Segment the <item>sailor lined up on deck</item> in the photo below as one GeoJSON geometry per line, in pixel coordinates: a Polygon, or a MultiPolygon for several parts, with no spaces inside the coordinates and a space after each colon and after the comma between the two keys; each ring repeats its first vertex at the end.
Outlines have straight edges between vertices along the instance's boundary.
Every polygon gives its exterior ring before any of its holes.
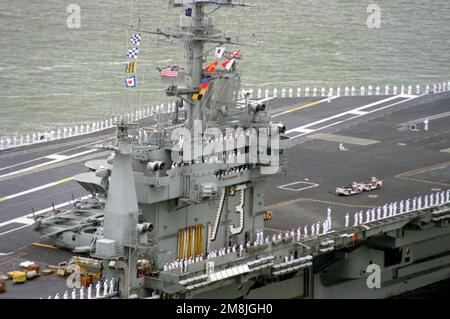
{"type": "Polygon", "coordinates": [[[428,131],[429,130],[428,123],[429,125],[429,121],[428,118],[425,118],[424,123],[424,130],[428,131]]]}

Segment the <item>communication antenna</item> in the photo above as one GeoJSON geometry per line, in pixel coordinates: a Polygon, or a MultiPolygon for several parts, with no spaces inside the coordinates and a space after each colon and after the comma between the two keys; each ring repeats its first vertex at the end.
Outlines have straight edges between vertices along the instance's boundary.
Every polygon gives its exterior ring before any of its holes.
{"type": "Polygon", "coordinates": [[[262,43],[254,42],[250,42],[236,41],[214,28],[212,24],[206,23],[205,18],[219,9],[225,7],[249,7],[254,5],[252,4],[238,0],[170,0],[169,5],[175,7],[188,7],[190,16],[192,20],[190,26],[180,29],[174,31],[170,30],[165,31],[159,28],[152,30],[143,29],[138,26],[130,25],[130,30],[157,35],[163,37],[171,43],[176,42],[185,44],[189,52],[187,59],[191,81],[185,89],[180,89],[175,86],[170,86],[166,92],[167,96],[175,96],[180,98],[185,102],[186,112],[186,124],[191,127],[195,119],[201,119],[201,106],[203,102],[199,100],[192,100],[192,94],[197,93],[203,77],[203,59],[205,51],[205,44],[210,43],[217,45],[237,45],[258,46],[262,43]],[[210,7],[214,7],[208,12],[205,10],[210,7]]]}
{"type": "Polygon", "coordinates": [[[77,206],[75,204],[75,199],[73,193],[71,193],[72,200],[73,206],[77,206]]]}

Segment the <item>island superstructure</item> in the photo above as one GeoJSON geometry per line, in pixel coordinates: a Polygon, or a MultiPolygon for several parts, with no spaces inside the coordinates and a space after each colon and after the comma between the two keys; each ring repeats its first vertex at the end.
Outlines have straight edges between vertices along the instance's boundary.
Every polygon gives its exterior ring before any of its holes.
{"type": "MultiPolygon", "coordinates": [[[[306,225],[289,224],[281,232],[265,227],[266,197],[277,196],[266,193],[268,179],[284,175],[284,171],[291,172],[290,167],[307,167],[311,163],[297,160],[304,155],[294,150],[294,158],[287,156],[303,136],[319,129],[319,123],[303,127],[281,122],[295,111],[295,105],[276,105],[276,101],[253,99],[241,90],[239,68],[241,55],[231,49],[228,59],[214,68],[205,68],[205,42],[220,46],[245,45],[224,36],[205,20],[206,8],[228,8],[247,5],[240,1],[172,1],[170,5],[192,8],[191,21],[178,33],[154,31],[156,35],[176,39],[186,44],[190,82],[184,88],[172,84],[165,92],[176,99],[177,112],[158,117],[156,124],[142,127],[123,119],[118,121],[114,141],[91,146],[112,153],[107,159],[87,162],[90,172],[76,175],[75,179],[92,195],[67,212],[38,220],[35,225],[40,233],[77,252],[89,253],[103,264],[102,281],[115,283],[113,289],[102,297],[179,298],[315,298],[351,296],[380,298],[401,293],[448,277],[449,231],[449,192],[444,188],[421,197],[421,203],[401,197],[394,198],[390,207],[371,207],[353,216],[350,224],[337,228],[328,215],[322,224],[306,225]],[[371,264],[380,266],[381,280],[380,288],[366,286],[371,264]],[[202,98],[197,98],[206,79],[209,84],[202,98]]],[[[368,101],[362,109],[345,111],[350,116],[363,116],[373,112],[374,108],[409,102],[417,98],[405,94],[376,102],[368,101]]],[[[286,184],[281,188],[295,190],[295,185],[286,184]]],[[[135,31],[144,33],[148,31],[132,27],[135,31]]]]}

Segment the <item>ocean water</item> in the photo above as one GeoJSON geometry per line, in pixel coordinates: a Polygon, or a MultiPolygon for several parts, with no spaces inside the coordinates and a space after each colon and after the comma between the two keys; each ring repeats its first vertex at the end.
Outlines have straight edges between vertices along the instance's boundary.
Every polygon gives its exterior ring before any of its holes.
{"type": "MultiPolygon", "coordinates": [[[[101,1],[83,0],[1,0],[0,5],[0,136],[31,133],[101,119],[139,107],[157,104],[164,100],[163,89],[156,67],[174,63],[184,64],[185,54],[183,45],[170,45],[149,34],[143,34],[138,62],[137,89],[127,89],[124,84],[126,53],[130,47],[128,25],[140,19],[142,28],[169,27],[177,24],[182,9],[169,8],[166,0],[101,1]],[[81,28],[69,28],[66,23],[69,16],[67,9],[71,3],[80,6],[81,28]]],[[[282,0],[276,1],[254,0],[255,8],[221,9],[212,14],[219,28],[240,40],[265,42],[263,47],[230,47],[226,49],[241,49],[244,57],[240,66],[244,86],[261,88],[318,86],[426,84],[450,80],[450,50],[450,2],[446,0],[427,1],[423,0],[369,0],[282,0]],[[375,3],[381,10],[380,28],[369,29],[366,22],[369,15],[366,8],[375,3]]]]}

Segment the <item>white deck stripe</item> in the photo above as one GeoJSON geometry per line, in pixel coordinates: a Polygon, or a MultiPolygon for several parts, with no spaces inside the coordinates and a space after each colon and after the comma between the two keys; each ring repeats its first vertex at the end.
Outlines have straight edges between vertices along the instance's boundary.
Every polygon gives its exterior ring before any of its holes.
{"type": "MultiPolygon", "coordinates": [[[[113,139],[113,137],[105,139],[78,146],[68,149],[62,151],[57,153],[44,156],[25,161],[8,166],[4,167],[1,167],[0,170],[1,171],[8,169],[26,164],[43,159],[45,159],[55,155],[60,156],[69,156],[67,155],[62,155],[58,153],[63,153],[71,151],[78,149],[81,149],[91,145],[99,143],[113,139]]],[[[62,147],[65,145],[63,144],[60,146],[62,147]]]]}
{"type": "Polygon", "coordinates": [[[356,111],[352,111],[347,114],[361,115],[365,115],[369,112],[360,111],[354,110],[356,111]]]}
{"type": "Polygon", "coordinates": [[[355,116],[332,123],[316,129],[311,130],[314,132],[351,120],[378,111],[415,99],[420,96],[412,96],[408,98],[403,95],[398,95],[362,106],[356,108],[352,110],[347,111],[313,122],[287,131],[286,134],[293,132],[302,132],[304,133],[291,137],[291,139],[294,139],[310,133],[312,133],[304,131],[309,127],[326,122],[331,120],[340,118],[346,115],[353,115],[355,116]],[[360,115],[355,115],[354,111],[359,112],[362,110],[394,100],[398,99],[400,98],[407,98],[407,99],[381,107],[377,109],[365,112],[360,113],[360,115]]]}
{"type": "Polygon", "coordinates": [[[73,176],[68,178],[62,179],[54,182],[43,185],[30,189],[14,194],[10,195],[0,198],[0,202],[1,202],[15,198],[28,194],[44,189],[58,185],[62,184],[69,181],[73,181],[74,180],[73,176]]]}
{"type": "Polygon", "coordinates": [[[68,159],[74,158],[88,154],[97,151],[97,149],[91,149],[82,152],[71,155],[65,156],[67,157],[57,159],[47,162],[39,164],[29,167],[19,170],[15,171],[2,175],[0,175],[0,178],[15,175],[24,172],[30,171],[34,169],[46,166],[60,162],[61,162],[68,159]]]}
{"type": "Polygon", "coordinates": [[[309,135],[308,138],[321,140],[334,142],[350,144],[357,145],[365,146],[377,143],[379,143],[379,141],[375,140],[359,138],[354,137],[350,136],[338,135],[332,134],[318,133],[313,135],[309,135]]]}
{"type": "MultiPolygon", "coordinates": [[[[264,102],[270,101],[271,100],[275,98],[273,97],[268,97],[258,100],[253,100],[249,99],[248,102],[256,103],[258,104],[264,102]]],[[[242,99],[237,101],[237,104],[241,104],[240,105],[236,107],[240,108],[245,107],[245,99],[242,99]]]]}
{"type": "Polygon", "coordinates": [[[319,100],[304,104],[301,103],[293,106],[291,106],[286,110],[276,113],[271,116],[273,118],[277,117],[294,112],[300,110],[328,102],[330,102],[336,99],[340,98],[340,96],[332,96],[319,100]]]}
{"type": "MultiPolygon", "coordinates": [[[[352,114],[352,112],[359,111],[381,104],[394,100],[399,98],[399,96],[393,96],[395,97],[390,97],[385,99],[362,106],[358,107],[354,109],[337,114],[305,125],[301,126],[301,128],[306,128],[329,121],[330,120],[336,119],[343,116],[350,114],[352,114]]],[[[288,133],[291,131],[298,129],[296,128],[288,131],[286,132],[288,133]]]]}
{"type": "Polygon", "coordinates": [[[308,129],[299,127],[299,128],[294,129],[290,130],[288,134],[293,133],[291,132],[306,133],[311,133],[315,131],[316,130],[310,129],[308,129]]]}
{"type": "Polygon", "coordinates": [[[55,160],[62,160],[67,159],[68,155],[54,154],[52,154],[48,156],[45,156],[45,158],[55,160]]]}
{"type": "Polygon", "coordinates": [[[268,98],[259,99],[261,100],[256,100],[257,103],[260,103],[272,100],[273,99],[275,98],[273,97],[266,97],[268,98]]]}

